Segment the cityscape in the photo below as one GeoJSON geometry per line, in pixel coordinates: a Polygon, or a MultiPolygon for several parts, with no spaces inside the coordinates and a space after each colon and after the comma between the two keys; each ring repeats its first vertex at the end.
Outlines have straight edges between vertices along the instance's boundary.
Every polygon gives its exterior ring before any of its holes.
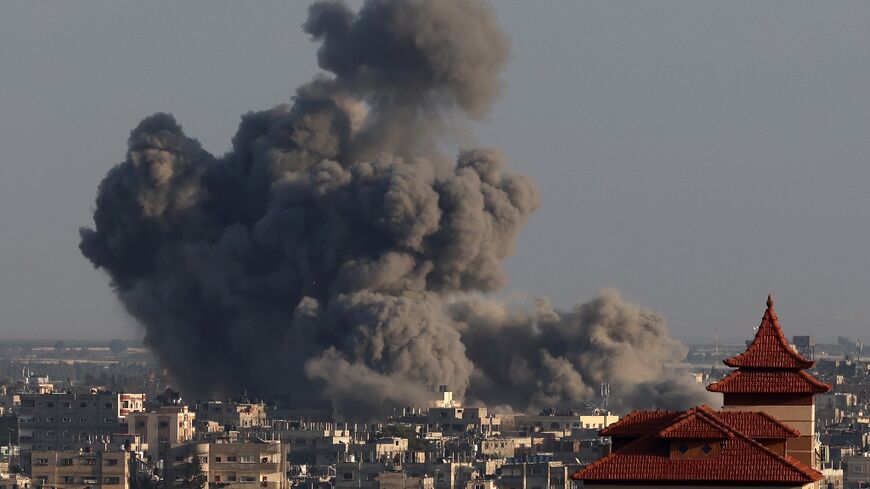
{"type": "MultiPolygon", "coordinates": [[[[0,486],[15,487],[240,487],[253,483],[269,488],[560,489],[604,486],[625,475],[624,452],[657,432],[672,431],[671,447],[680,445],[682,463],[692,459],[692,446],[722,438],[719,434],[697,436],[699,420],[749,440],[758,450],[792,459],[806,480],[777,482],[774,469],[765,481],[761,462],[754,468],[720,468],[722,477],[751,485],[761,480],[780,487],[822,483],[822,487],[854,488],[870,482],[870,421],[870,354],[861,342],[842,337],[834,344],[816,343],[812,336],[795,336],[786,341],[771,301],[754,338],[742,345],[718,344],[691,345],[685,361],[671,367],[711,391],[725,395],[717,403],[684,410],[625,411],[610,408],[608,384],[601,384],[597,397],[568,409],[515,412],[461,403],[446,384],[433,390],[426,405],[411,405],[369,420],[335,416],[330,410],[292,408],[276,400],[255,399],[242,392],[232,398],[193,399],[174,389],[166,370],[143,348],[117,339],[110,342],[2,342],[0,411],[5,443],[0,452],[0,486]],[[762,385],[742,378],[748,375],[768,375],[779,354],[799,363],[778,370],[779,381],[767,378],[762,385]],[[787,375],[809,380],[811,389],[800,395],[787,375]],[[806,411],[793,401],[798,395],[810,396],[806,411]],[[766,398],[760,413],[751,395],[766,398]]],[[[654,472],[656,466],[635,461],[628,466],[654,472]]],[[[717,450],[738,450],[738,440],[717,450]]],[[[645,477],[641,472],[630,477],[636,481],[645,477]]],[[[659,464],[674,458],[665,454],[659,464]]]]}
{"type": "Polygon", "coordinates": [[[0,489],[738,489],[870,489],[870,264],[865,243],[870,243],[870,83],[870,3],[859,1],[622,2],[615,0],[350,0],[5,2],[0,0],[0,453],[0,489]]]}

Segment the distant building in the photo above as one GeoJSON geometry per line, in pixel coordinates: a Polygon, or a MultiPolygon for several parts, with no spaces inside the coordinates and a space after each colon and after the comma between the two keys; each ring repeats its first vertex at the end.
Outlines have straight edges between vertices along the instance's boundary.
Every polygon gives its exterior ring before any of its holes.
{"type": "Polygon", "coordinates": [[[209,401],[198,405],[196,410],[197,418],[208,421],[214,421],[228,430],[237,430],[241,428],[264,426],[267,424],[266,406],[262,403],[240,403],[233,401],[226,402],[218,401],[209,401]]]}
{"type": "Polygon", "coordinates": [[[129,487],[130,453],[125,451],[33,451],[32,456],[32,471],[31,478],[34,487],[50,487],[56,489],[69,489],[87,487],[94,489],[125,489],[129,487]]]}
{"type": "Polygon", "coordinates": [[[856,456],[847,456],[842,460],[844,489],[855,489],[859,488],[870,487],[870,457],[856,456]]]}
{"type": "Polygon", "coordinates": [[[81,393],[66,393],[38,394],[22,394],[19,410],[19,437],[22,453],[29,451],[49,451],[53,450],[66,451],[89,447],[107,440],[119,430],[120,412],[120,394],[107,392],[89,392],[81,393]]]}
{"type": "Polygon", "coordinates": [[[175,444],[182,443],[192,440],[195,435],[194,421],[196,417],[195,413],[189,411],[188,406],[160,406],[156,412],[134,412],[127,414],[120,428],[120,432],[140,435],[143,443],[147,444],[149,459],[156,460],[160,458],[162,448],[167,444],[175,444]]]}

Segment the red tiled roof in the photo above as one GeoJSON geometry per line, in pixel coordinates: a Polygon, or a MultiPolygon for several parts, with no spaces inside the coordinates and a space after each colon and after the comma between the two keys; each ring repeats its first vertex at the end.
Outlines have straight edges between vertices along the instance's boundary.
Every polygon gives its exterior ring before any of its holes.
{"type": "Polygon", "coordinates": [[[767,307],[760,325],[752,342],[743,353],[723,361],[727,366],[734,367],[776,368],[793,369],[804,369],[812,367],[814,362],[803,357],[790,346],[780,327],[776,313],[774,309],[772,297],[768,296],[767,307]]]}
{"type": "MultiPolygon", "coordinates": [[[[572,479],[588,481],[618,481],[667,482],[686,481],[728,483],[808,484],[822,479],[822,474],[789,456],[781,456],[724,423],[720,427],[728,433],[728,439],[723,442],[720,453],[709,458],[679,459],[670,458],[670,440],[658,438],[654,432],[632,442],[572,475],[572,479]]],[[[695,417],[709,417],[709,408],[703,406],[695,409],[695,417]]]]}
{"type": "MultiPolygon", "coordinates": [[[[763,412],[743,411],[721,411],[717,412],[710,409],[709,412],[714,414],[719,421],[744,434],[754,439],[768,438],[784,438],[800,436],[800,432],[763,412]]],[[[599,432],[599,436],[622,437],[641,437],[650,433],[658,433],[674,423],[679,418],[683,416],[686,412],[676,411],[634,411],[599,432]]]]}
{"type": "Polygon", "coordinates": [[[797,437],[801,436],[799,431],[781,422],[768,414],[763,412],[741,411],[722,411],[715,414],[719,419],[734,429],[753,439],[767,439],[797,437]]]}
{"type": "Polygon", "coordinates": [[[657,432],[668,426],[684,412],[681,411],[634,411],[623,417],[616,422],[598,432],[600,436],[622,437],[642,436],[652,432],[657,432]]]}
{"type": "Polygon", "coordinates": [[[672,439],[724,439],[730,437],[728,429],[722,425],[720,420],[716,417],[716,412],[706,406],[702,406],[687,410],[672,423],[657,434],[657,438],[672,439]]]}
{"type": "Polygon", "coordinates": [[[811,394],[827,392],[831,389],[830,385],[820,382],[805,371],[738,369],[719,381],[707,386],[707,391],[723,393],[772,394],[811,394]]]}

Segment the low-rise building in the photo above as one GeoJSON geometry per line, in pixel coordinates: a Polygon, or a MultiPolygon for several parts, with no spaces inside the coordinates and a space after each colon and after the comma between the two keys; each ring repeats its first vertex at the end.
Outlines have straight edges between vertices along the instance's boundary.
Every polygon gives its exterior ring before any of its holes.
{"type": "Polygon", "coordinates": [[[227,430],[237,430],[241,428],[245,428],[263,426],[267,425],[266,405],[262,403],[241,403],[234,401],[223,402],[221,401],[211,401],[202,403],[197,406],[197,417],[204,420],[215,421],[227,430]]]}
{"type": "Polygon", "coordinates": [[[87,487],[94,489],[128,489],[130,452],[123,451],[95,450],[97,451],[33,451],[32,456],[32,468],[31,479],[34,487],[50,487],[54,489],[69,489],[87,487]]]}

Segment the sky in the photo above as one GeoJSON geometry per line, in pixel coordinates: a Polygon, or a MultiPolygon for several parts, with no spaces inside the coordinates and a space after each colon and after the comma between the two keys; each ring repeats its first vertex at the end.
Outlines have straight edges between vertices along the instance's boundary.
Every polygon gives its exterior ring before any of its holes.
{"type": "MultiPolygon", "coordinates": [[[[773,293],[786,334],[814,334],[824,341],[842,334],[870,341],[870,104],[870,8],[866,2],[752,1],[564,1],[536,2],[499,0],[495,5],[499,21],[512,39],[512,57],[504,76],[506,90],[488,119],[474,127],[479,143],[502,148],[512,168],[535,178],[543,203],[523,231],[506,266],[512,281],[505,294],[549,297],[558,308],[568,309],[604,288],[618,288],[627,299],[664,314],[674,335],[688,342],[711,341],[716,329],[724,342],[748,339],[761,318],[767,293],[773,293]]],[[[142,334],[114,298],[106,276],[88,263],[78,250],[78,227],[90,226],[97,186],[107,170],[124,158],[128,133],[144,115],[168,111],[213,154],[225,153],[242,114],[288,101],[295,87],[317,75],[316,47],[301,30],[307,2],[94,2],[0,2],[0,338],[135,338],[142,334]]]]}

